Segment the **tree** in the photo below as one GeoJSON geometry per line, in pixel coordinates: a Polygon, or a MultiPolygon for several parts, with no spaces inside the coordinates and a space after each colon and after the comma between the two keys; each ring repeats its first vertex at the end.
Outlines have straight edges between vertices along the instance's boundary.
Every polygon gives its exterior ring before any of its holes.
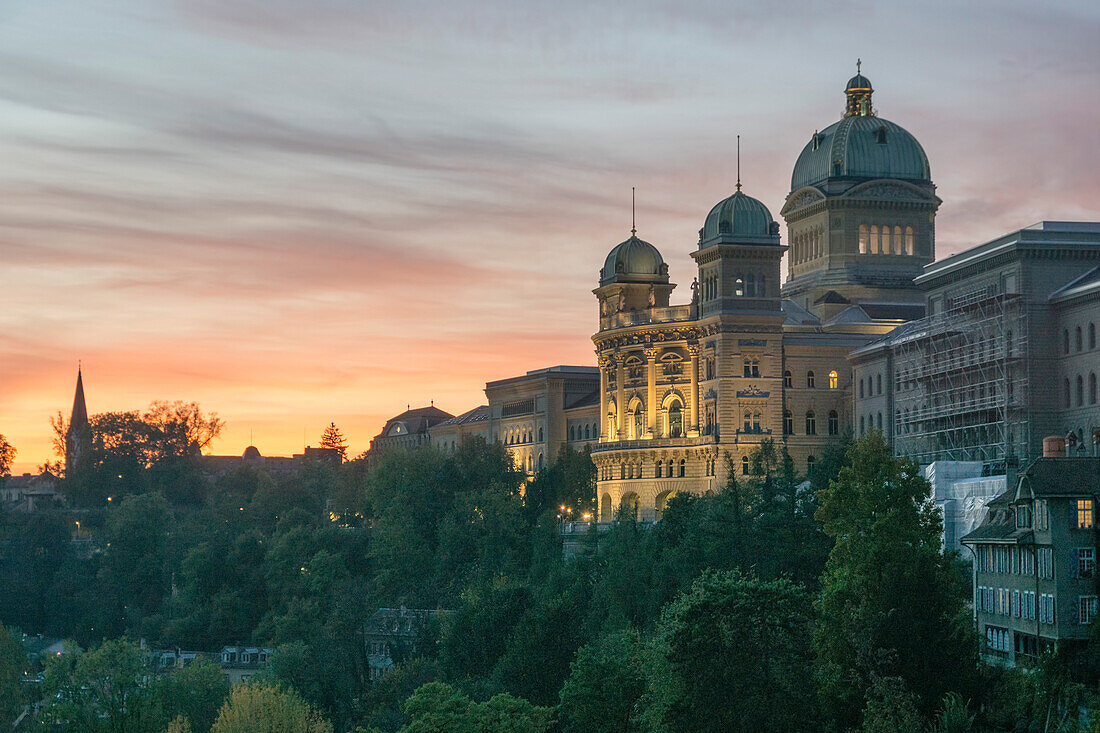
{"type": "Polygon", "coordinates": [[[819,658],[820,695],[841,727],[855,727],[874,679],[897,678],[916,696],[919,711],[928,718],[948,691],[968,693],[976,665],[976,649],[965,599],[955,582],[950,559],[941,553],[941,519],[930,499],[930,487],[910,460],[895,457],[880,433],[875,432],[852,444],[848,451],[848,464],[821,494],[817,516],[835,542],[827,562],[817,606],[820,618],[813,642],[819,658]]]}
{"type": "Polygon", "coordinates": [[[107,544],[98,577],[105,592],[105,601],[110,603],[105,632],[119,633],[127,629],[138,629],[142,619],[160,611],[169,587],[169,535],[174,524],[170,505],[161,494],[143,494],[124,498],[109,516],[106,531],[107,544]]]}
{"type": "Polygon", "coordinates": [[[0,625],[0,723],[7,723],[9,727],[18,716],[23,707],[22,700],[21,682],[27,663],[27,656],[18,638],[14,632],[0,625]]]}
{"type": "Polygon", "coordinates": [[[50,659],[46,667],[43,691],[50,703],[45,712],[46,721],[69,730],[78,730],[96,733],[126,733],[153,729],[160,722],[160,713],[156,700],[145,687],[145,673],[138,645],[125,639],[114,639],[92,651],[81,653],[74,647],[67,648],[65,653],[50,659]]]}
{"type": "Polygon", "coordinates": [[[643,645],[636,631],[631,629],[611,633],[597,641],[579,649],[570,668],[570,674],[560,692],[559,718],[563,733],[630,733],[640,729],[636,717],[638,703],[646,689],[646,664],[643,645]]]}
{"type": "Polygon", "coordinates": [[[549,730],[552,720],[552,711],[548,708],[535,706],[525,700],[502,693],[494,696],[484,703],[475,703],[468,697],[447,684],[440,682],[432,682],[422,686],[405,702],[404,711],[409,723],[400,729],[400,733],[543,733],[549,730]]]}
{"type": "Polygon", "coordinates": [[[345,460],[347,448],[346,441],[341,432],[334,422],[330,422],[330,425],[325,428],[320,441],[320,447],[334,450],[338,453],[341,462],[345,460]]]}
{"type": "Polygon", "coordinates": [[[4,435],[0,434],[0,479],[10,475],[10,470],[15,457],[18,451],[8,442],[4,435]]]}
{"type": "Polygon", "coordinates": [[[181,719],[187,722],[188,729],[200,733],[209,731],[221,708],[229,694],[230,688],[220,667],[205,661],[199,661],[160,677],[153,683],[151,693],[156,699],[165,719],[176,720],[181,719]]]}
{"type": "Polygon", "coordinates": [[[904,681],[896,677],[888,678],[876,678],[869,689],[867,701],[863,713],[863,723],[859,729],[860,733],[923,733],[924,729],[921,718],[916,708],[915,696],[907,690],[904,681]]]}
{"type": "Polygon", "coordinates": [[[810,694],[812,677],[810,600],[803,590],[785,579],[763,581],[736,571],[706,571],[692,584],[691,588],[664,609],[654,644],[654,663],[649,682],[650,710],[646,712],[655,728],[672,731],[786,731],[812,728],[815,706],[810,694]]]}
{"type": "Polygon", "coordinates": [[[234,688],[219,713],[210,733],[332,733],[332,725],[294,692],[261,683],[249,683],[234,688]]]}

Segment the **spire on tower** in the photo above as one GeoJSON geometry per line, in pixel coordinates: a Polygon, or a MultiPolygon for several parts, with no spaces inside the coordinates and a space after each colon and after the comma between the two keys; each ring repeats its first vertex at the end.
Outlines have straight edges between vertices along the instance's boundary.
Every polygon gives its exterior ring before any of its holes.
{"type": "Polygon", "coordinates": [[[82,380],[82,370],[78,364],[78,373],[72,411],[69,423],[68,432],[72,432],[88,426],[89,422],[82,380]]]}
{"type": "Polygon", "coordinates": [[[638,234],[638,223],[634,213],[634,188],[632,185],[630,188],[630,236],[634,236],[638,234]]]}
{"type": "Polygon", "coordinates": [[[737,135],[736,158],[737,173],[736,190],[739,192],[741,189],[740,164],[740,134],[737,135]]]}

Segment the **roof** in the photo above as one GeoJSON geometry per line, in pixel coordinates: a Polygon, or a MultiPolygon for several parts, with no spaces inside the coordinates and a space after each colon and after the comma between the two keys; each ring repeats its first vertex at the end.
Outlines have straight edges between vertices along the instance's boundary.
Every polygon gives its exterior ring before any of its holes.
{"type": "Polygon", "coordinates": [[[927,182],[931,180],[930,169],[927,157],[922,147],[913,135],[899,125],[880,117],[855,115],[847,116],[812,136],[799,156],[792,172],[791,191],[823,182],[831,178],[894,179],[927,182]]]}
{"type": "Polygon", "coordinates": [[[858,89],[874,90],[869,79],[860,73],[854,76],[847,82],[846,91],[858,89]]]}
{"type": "Polygon", "coordinates": [[[392,418],[386,422],[382,432],[383,435],[388,435],[390,427],[398,423],[403,423],[407,428],[409,433],[415,434],[420,433],[426,433],[430,427],[453,417],[453,415],[433,406],[411,409],[392,418]]]}
{"type": "Polygon", "coordinates": [[[1043,458],[1035,459],[1022,473],[1017,487],[1009,487],[1019,501],[1022,496],[1031,497],[1060,496],[1093,496],[1100,495],[1100,458],[1083,457],[1043,458]]]}
{"type": "Polygon", "coordinates": [[[572,401],[564,405],[564,409],[569,409],[597,405],[600,403],[600,399],[599,390],[597,389],[585,393],[577,397],[572,401]]]}
{"type": "Polygon", "coordinates": [[[1096,292],[1100,287],[1100,266],[1090,270],[1064,286],[1056,290],[1049,296],[1048,300],[1053,303],[1066,301],[1076,297],[1096,292]]]}
{"type": "Polygon", "coordinates": [[[488,419],[490,414],[488,405],[482,405],[437,424],[440,425],[453,425],[464,424],[483,421],[488,419]]]}
{"type": "Polygon", "coordinates": [[[838,293],[834,290],[830,290],[824,295],[814,301],[814,305],[827,304],[850,304],[851,301],[838,293]]]}
{"type": "Polygon", "coordinates": [[[786,323],[793,325],[801,325],[818,326],[822,323],[819,318],[811,312],[799,305],[795,301],[788,299],[784,299],[781,303],[781,307],[782,311],[786,317],[786,323]]]}
{"type": "Polygon", "coordinates": [[[668,269],[660,253],[655,246],[639,238],[632,233],[631,237],[617,245],[610,251],[600,272],[600,285],[615,282],[645,282],[668,283],[668,269]]]}
{"type": "Polygon", "coordinates": [[[700,247],[727,241],[733,243],[742,238],[758,240],[744,243],[778,245],[779,228],[766,206],[758,200],[749,196],[738,190],[732,195],[716,204],[710,211],[700,232],[700,247]]]}

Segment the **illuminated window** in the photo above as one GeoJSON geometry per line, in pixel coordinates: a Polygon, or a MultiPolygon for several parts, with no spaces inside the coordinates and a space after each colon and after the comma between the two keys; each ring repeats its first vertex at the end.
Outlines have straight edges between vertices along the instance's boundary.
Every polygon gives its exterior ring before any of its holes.
{"type": "Polygon", "coordinates": [[[677,401],[670,406],[668,412],[668,433],[669,437],[679,438],[683,436],[683,422],[682,405],[677,401]]]}
{"type": "Polygon", "coordinates": [[[838,374],[835,370],[828,373],[828,379],[829,389],[838,389],[838,374]]]}
{"type": "Polygon", "coordinates": [[[868,226],[865,224],[861,224],[859,228],[859,251],[862,255],[868,253],[868,226]]]}
{"type": "Polygon", "coordinates": [[[908,255],[914,255],[914,229],[910,226],[905,228],[905,253],[908,255]]]}
{"type": "Polygon", "coordinates": [[[1079,499],[1077,502],[1077,525],[1079,529],[1088,529],[1093,527],[1093,500],[1089,499],[1079,499]]]}
{"type": "Polygon", "coordinates": [[[895,226],[893,232],[893,252],[898,255],[903,254],[903,247],[902,230],[900,226],[895,226]]]}
{"type": "Polygon", "coordinates": [[[735,295],[739,297],[744,295],[744,277],[739,273],[735,281],[735,295]]]}
{"type": "Polygon", "coordinates": [[[870,235],[869,250],[871,254],[879,254],[879,227],[873,224],[870,228],[870,235]]]}

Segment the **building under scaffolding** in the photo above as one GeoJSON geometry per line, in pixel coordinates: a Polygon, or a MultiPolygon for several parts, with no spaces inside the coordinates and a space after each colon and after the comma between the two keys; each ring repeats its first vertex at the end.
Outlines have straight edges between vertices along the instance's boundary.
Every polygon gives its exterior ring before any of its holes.
{"type": "Polygon", "coordinates": [[[930,264],[915,282],[925,289],[928,316],[905,324],[848,356],[853,369],[853,423],[859,436],[872,429],[881,430],[897,452],[924,466],[940,461],[981,462],[984,476],[1004,474],[1006,457],[1015,457],[1021,467],[1041,454],[1041,441],[1046,435],[1075,433],[1078,453],[1100,449],[1100,344],[1095,336],[1100,320],[1100,223],[1043,222],[930,264]]]}
{"type": "Polygon", "coordinates": [[[953,298],[941,312],[908,325],[894,336],[894,404],[892,432],[896,451],[924,466],[935,461],[981,461],[989,472],[999,473],[1008,454],[1027,462],[1031,440],[1028,310],[1023,295],[998,293],[994,287],[985,287],[953,298]]]}

